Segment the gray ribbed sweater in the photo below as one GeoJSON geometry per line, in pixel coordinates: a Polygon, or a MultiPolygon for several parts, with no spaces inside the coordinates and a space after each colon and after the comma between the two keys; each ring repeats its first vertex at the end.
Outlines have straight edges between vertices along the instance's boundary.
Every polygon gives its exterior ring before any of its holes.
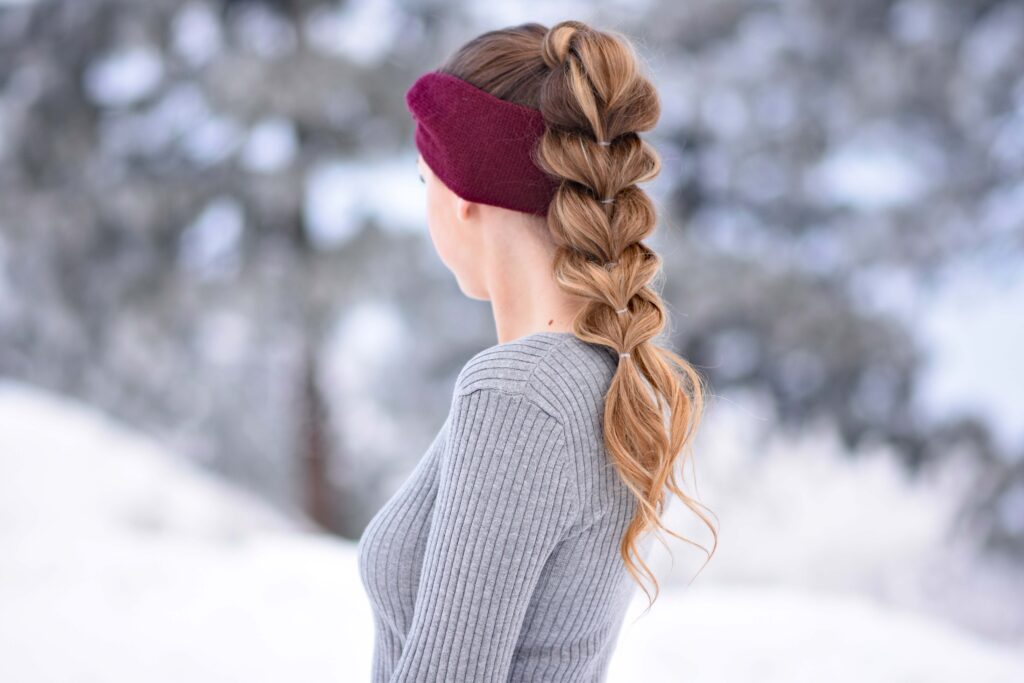
{"type": "Polygon", "coordinates": [[[619,357],[609,348],[581,341],[571,333],[540,332],[484,349],[471,358],[459,373],[447,419],[407,480],[370,521],[358,543],[359,573],[373,610],[375,631],[372,672],[373,682],[603,681],[628,605],[637,587],[619,555],[619,543],[636,506],[609,460],[602,439],[603,401],[619,357]]]}

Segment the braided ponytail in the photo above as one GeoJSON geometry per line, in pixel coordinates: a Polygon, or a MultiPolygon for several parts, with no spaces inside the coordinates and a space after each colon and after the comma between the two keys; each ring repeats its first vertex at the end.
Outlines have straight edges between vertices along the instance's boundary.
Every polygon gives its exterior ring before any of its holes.
{"type": "Polygon", "coordinates": [[[640,73],[639,61],[628,39],[570,19],[548,28],[535,23],[488,32],[469,42],[447,62],[445,69],[503,98],[540,109],[547,126],[534,155],[537,165],[561,181],[548,209],[547,226],[557,247],[553,275],[563,290],[587,302],[573,322],[573,334],[585,341],[606,346],[619,353],[619,364],[605,398],[603,437],[613,465],[637,500],[637,511],[620,543],[620,553],[629,572],[639,584],[638,563],[657,588],[657,580],[638,552],[639,535],[658,526],[681,540],[688,540],[666,528],[660,519],[667,503],[666,491],[675,494],[711,529],[717,547],[717,531],[700,509],[705,507],[682,490],[676,482],[704,410],[703,376],[680,356],[652,341],[667,325],[665,305],[652,283],[661,271],[661,258],[643,242],[654,230],[657,215],[649,195],[637,185],[655,177],[662,166],[657,152],[637,134],[654,128],[660,114],[659,98],[651,82],[640,73]]]}

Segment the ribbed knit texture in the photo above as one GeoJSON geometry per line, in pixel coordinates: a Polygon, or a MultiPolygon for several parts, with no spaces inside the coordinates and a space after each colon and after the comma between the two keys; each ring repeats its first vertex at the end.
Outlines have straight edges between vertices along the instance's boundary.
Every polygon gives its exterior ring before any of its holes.
{"type": "Polygon", "coordinates": [[[467,200],[545,217],[560,180],[549,175],[534,163],[532,155],[547,126],[539,110],[499,98],[467,81],[441,71],[431,71],[420,76],[406,92],[406,104],[416,123],[414,141],[421,155],[436,176],[455,194],[467,200]]]}
{"type": "Polygon", "coordinates": [[[603,400],[618,360],[613,350],[581,341],[570,333],[541,332],[485,349],[474,356],[459,373],[447,419],[406,481],[368,524],[358,544],[359,572],[373,608],[375,631],[373,682],[603,681],[630,600],[637,588],[619,554],[619,543],[636,509],[633,498],[611,465],[602,438],[603,400]]]}

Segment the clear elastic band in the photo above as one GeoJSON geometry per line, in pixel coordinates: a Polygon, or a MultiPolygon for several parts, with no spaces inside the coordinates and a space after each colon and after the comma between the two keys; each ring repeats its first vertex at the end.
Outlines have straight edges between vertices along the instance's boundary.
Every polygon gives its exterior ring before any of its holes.
{"type": "Polygon", "coordinates": [[[630,356],[630,353],[626,352],[622,352],[624,353],[620,353],[619,356],[621,358],[630,356]]]}
{"type": "Polygon", "coordinates": [[[614,202],[614,197],[608,197],[610,198],[606,198],[599,200],[602,201],[600,202],[605,204],[614,202]]]}
{"type": "Polygon", "coordinates": [[[628,311],[628,308],[620,308],[622,309],[617,309],[616,312],[620,314],[624,313],[628,311]]]}

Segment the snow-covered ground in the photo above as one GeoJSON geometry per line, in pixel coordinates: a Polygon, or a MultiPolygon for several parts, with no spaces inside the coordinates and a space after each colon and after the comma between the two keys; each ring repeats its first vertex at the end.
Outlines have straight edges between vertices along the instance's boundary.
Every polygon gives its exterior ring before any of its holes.
{"type": "Polygon", "coordinates": [[[160,451],[152,442],[124,430],[91,410],[7,383],[0,390],[0,680],[15,682],[75,682],[332,681],[368,679],[368,603],[359,595],[354,546],[305,531],[253,501],[160,451]]]}
{"type": "MultiPolygon", "coordinates": [[[[0,681],[47,682],[363,681],[369,679],[370,611],[357,576],[354,544],[313,533],[164,452],[159,447],[87,408],[21,385],[0,382],[0,681]]],[[[880,553],[893,553],[897,578],[910,582],[912,557],[924,557],[947,512],[939,508],[930,522],[928,495],[918,495],[879,460],[861,467],[811,466],[807,447],[786,459],[768,449],[754,477],[735,478],[736,467],[710,468],[708,482],[729,505],[710,503],[722,520],[723,545],[707,570],[688,588],[663,578],[661,594],[649,614],[641,591],[630,610],[612,665],[610,681],[758,683],[814,681],[930,682],[963,681],[998,683],[1024,680],[1022,648],[983,637],[951,621],[878,598],[865,588],[884,570],[868,550],[845,551],[871,533],[845,544],[811,532],[824,526],[801,520],[809,501],[782,508],[778,501],[796,492],[798,475],[818,485],[818,516],[843,534],[856,525],[844,517],[850,503],[863,500],[861,526],[881,520],[872,505],[894,514],[895,531],[874,527],[880,553]],[[825,566],[827,580],[811,576],[815,549],[838,558],[825,566]],[[843,485],[828,473],[852,477],[843,485]],[[900,535],[910,543],[899,553],[900,535]],[[910,500],[893,509],[899,495],[910,500]]],[[[729,443],[715,453],[729,464],[729,443]]]]}

